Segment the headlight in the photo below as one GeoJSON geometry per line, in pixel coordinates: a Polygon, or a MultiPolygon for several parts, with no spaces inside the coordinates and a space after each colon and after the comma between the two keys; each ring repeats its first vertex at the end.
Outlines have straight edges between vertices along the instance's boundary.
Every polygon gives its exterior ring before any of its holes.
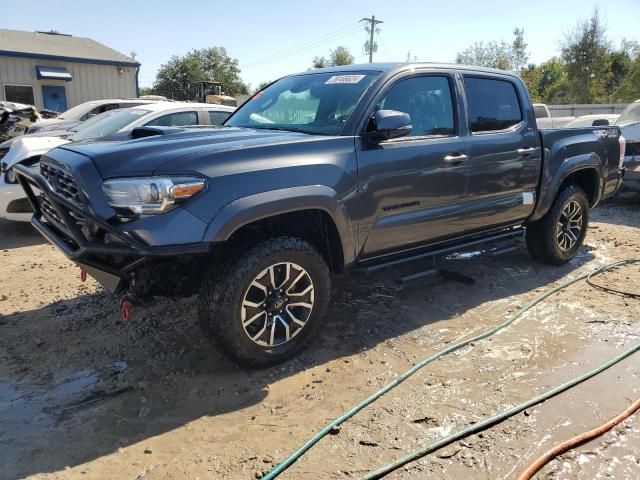
{"type": "Polygon", "coordinates": [[[131,178],[108,180],[101,185],[108,204],[113,208],[119,210],[127,210],[134,214],[145,215],[164,213],[174,207],[178,203],[185,201],[203,190],[206,185],[205,180],[195,177],[148,177],[144,178],[131,178]]]}

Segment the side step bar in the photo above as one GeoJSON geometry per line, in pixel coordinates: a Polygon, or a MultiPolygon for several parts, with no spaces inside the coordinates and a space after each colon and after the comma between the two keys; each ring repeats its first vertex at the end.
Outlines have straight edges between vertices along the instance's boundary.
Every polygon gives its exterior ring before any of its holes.
{"type": "MultiPolygon", "coordinates": [[[[507,240],[515,240],[523,235],[525,229],[519,228],[494,235],[431,250],[423,251],[417,253],[400,256],[396,256],[392,259],[375,262],[370,265],[361,265],[353,269],[353,273],[371,274],[384,269],[415,262],[424,259],[434,259],[448,254],[459,253],[479,245],[495,243],[507,240]]],[[[518,247],[514,245],[507,245],[492,249],[485,250],[479,253],[487,253],[493,255],[497,255],[516,250],[518,247]]]]}

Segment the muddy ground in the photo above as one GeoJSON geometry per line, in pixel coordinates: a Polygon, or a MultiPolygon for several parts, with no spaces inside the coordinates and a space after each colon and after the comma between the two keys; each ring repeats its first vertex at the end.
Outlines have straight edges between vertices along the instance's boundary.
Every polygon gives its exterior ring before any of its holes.
{"type": "MultiPolygon", "coordinates": [[[[454,341],[494,326],[536,295],[569,278],[614,260],[640,255],[640,198],[630,197],[603,205],[595,211],[584,249],[572,263],[557,269],[536,263],[522,250],[498,257],[447,261],[447,267],[475,278],[473,286],[433,276],[401,287],[394,282],[401,272],[391,271],[366,279],[345,276],[334,279],[333,301],[327,324],[317,341],[297,359],[281,367],[249,372],[235,367],[204,339],[195,321],[194,300],[161,300],[134,311],[133,321],[121,325],[115,301],[91,280],[81,284],[78,270],[26,225],[0,222],[0,479],[220,479],[257,478],[325,424],[418,361],[454,341]]],[[[640,340],[640,301],[595,291],[582,282],[552,298],[501,333],[433,363],[325,438],[280,478],[354,478],[457,429],[534,396],[609,359],[640,340]]],[[[392,474],[388,478],[509,479],[553,443],[583,431],[618,413],[640,394],[640,357],[639,353],[576,388],[478,434],[443,449],[392,474]]],[[[640,479],[640,413],[602,437],[550,463],[537,478],[553,479],[640,479]]],[[[600,282],[640,292],[640,268],[637,264],[599,277],[600,282]]]]}

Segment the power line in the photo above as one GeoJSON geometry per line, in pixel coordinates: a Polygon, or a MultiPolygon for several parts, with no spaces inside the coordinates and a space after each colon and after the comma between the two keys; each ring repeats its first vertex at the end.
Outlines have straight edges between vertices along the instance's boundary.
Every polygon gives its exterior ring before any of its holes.
{"type": "Polygon", "coordinates": [[[369,63],[372,63],[373,57],[373,52],[377,50],[377,45],[374,41],[374,33],[379,33],[379,29],[375,26],[384,22],[376,19],[374,14],[371,18],[363,18],[359,21],[369,24],[365,26],[365,30],[370,33],[370,37],[369,41],[365,43],[365,50],[369,55],[369,63]]]}
{"type": "Polygon", "coordinates": [[[354,34],[359,30],[358,21],[323,35],[319,36],[314,39],[287,49],[256,60],[251,61],[239,66],[244,69],[251,68],[280,60],[303,52],[319,46],[327,44],[354,34]]]}

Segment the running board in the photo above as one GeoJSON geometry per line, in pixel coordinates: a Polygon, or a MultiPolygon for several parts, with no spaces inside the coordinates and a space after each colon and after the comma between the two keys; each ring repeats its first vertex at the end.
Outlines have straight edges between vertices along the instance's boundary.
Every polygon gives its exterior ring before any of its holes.
{"type": "MultiPolygon", "coordinates": [[[[374,273],[384,269],[410,263],[424,259],[434,259],[448,254],[459,253],[479,245],[495,243],[507,240],[515,240],[523,235],[525,229],[520,228],[494,235],[449,246],[421,252],[394,258],[384,261],[379,261],[370,265],[365,264],[355,267],[352,271],[353,273],[366,275],[374,273]]],[[[484,254],[497,255],[510,252],[519,248],[515,245],[508,245],[479,251],[478,255],[484,254]]],[[[434,268],[432,273],[420,272],[413,275],[418,275],[424,273],[418,278],[436,273],[439,271],[434,268]]]]}

